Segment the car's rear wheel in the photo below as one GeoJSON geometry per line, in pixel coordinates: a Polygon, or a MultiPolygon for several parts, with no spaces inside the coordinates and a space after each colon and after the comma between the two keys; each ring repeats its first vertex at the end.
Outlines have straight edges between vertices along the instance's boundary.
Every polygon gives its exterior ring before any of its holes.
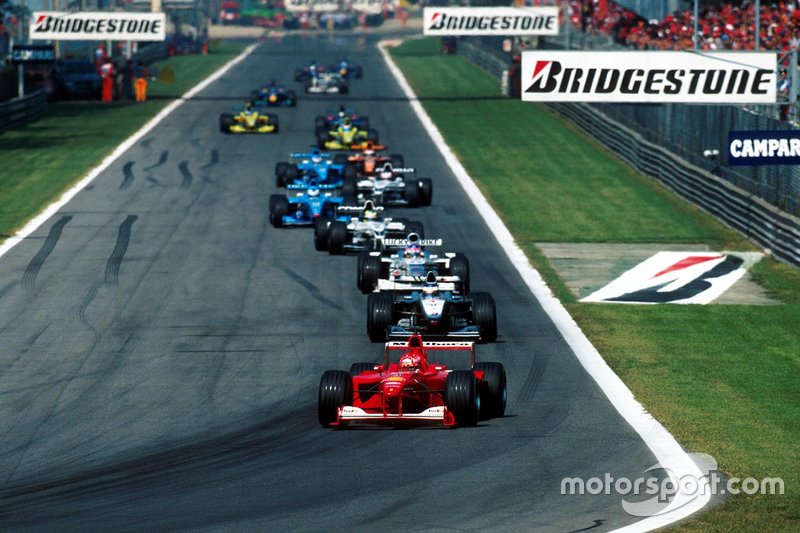
{"type": "Polygon", "coordinates": [[[421,193],[420,205],[425,206],[429,206],[432,201],[433,186],[431,178],[422,178],[418,180],[421,193]]]}
{"type": "Polygon", "coordinates": [[[327,220],[318,217],[314,222],[314,243],[316,251],[325,251],[328,249],[329,237],[329,224],[327,220]]]}
{"type": "Polygon", "coordinates": [[[454,370],[447,375],[445,387],[445,405],[459,426],[475,426],[478,422],[481,410],[481,403],[479,383],[473,372],[464,370],[454,370]]]}
{"type": "Polygon", "coordinates": [[[352,376],[356,376],[360,375],[363,371],[373,371],[375,367],[375,363],[360,362],[356,362],[351,365],[349,373],[352,376]]]}
{"type": "Polygon", "coordinates": [[[469,262],[467,258],[464,254],[458,253],[449,260],[449,274],[452,276],[457,276],[461,279],[460,286],[462,294],[468,294],[470,289],[470,271],[469,262]]]}
{"type": "Polygon", "coordinates": [[[364,294],[369,294],[377,287],[382,264],[380,257],[370,255],[366,255],[360,262],[360,270],[359,279],[360,283],[358,289],[364,294]]]}
{"type": "Polygon", "coordinates": [[[315,131],[316,131],[320,129],[326,128],[327,122],[326,117],[319,115],[315,117],[315,131]]]}
{"type": "Polygon", "coordinates": [[[270,125],[274,126],[274,131],[273,129],[274,134],[279,132],[279,120],[278,115],[272,114],[267,114],[268,121],[270,125]]]}
{"type": "Polygon", "coordinates": [[[286,184],[292,184],[295,180],[299,178],[300,173],[298,168],[296,164],[288,164],[284,175],[286,184]]]}
{"type": "Polygon", "coordinates": [[[351,176],[345,176],[342,188],[342,196],[345,202],[350,203],[354,203],[357,198],[357,182],[355,177],[351,176]]]}
{"type": "Polygon", "coordinates": [[[283,226],[283,217],[287,215],[289,210],[289,206],[288,199],[283,195],[272,195],[270,198],[270,221],[274,227],[278,228],[283,226]]]}
{"type": "Polygon", "coordinates": [[[320,424],[326,427],[330,427],[338,421],[338,414],[339,408],[347,404],[352,398],[352,376],[347,372],[339,370],[329,370],[322,374],[319,387],[318,398],[318,417],[320,424]]]}
{"type": "Polygon", "coordinates": [[[382,293],[369,293],[367,303],[367,332],[369,337],[372,342],[385,342],[387,338],[387,328],[393,323],[393,313],[394,303],[393,298],[390,294],[382,293]]]}
{"type": "Polygon", "coordinates": [[[365,116],[361,117],[360,118],[361,123],[359,127],[363,129],[369,129],[370,125],[369,118],[365,116]]]}
{"type": "Polygon", "coordinates": [[[234,118],[232,114],[224,113],[219,116],[219,123],[220,131],[226,133],[230,133],[230,128],[234,123],[234,118]]]}
{"type": "Polygon", "coordinates": [[[289,165],[289,162],[278,162],[275,167],[276,183],[277,187],[284,187],[286,184],[285,177],[286,171],[289,165]]]}
{"type": "Polygon", "coordinates": [[[342,221],[332,221],[329,227],[329,243],[328,250],[331,255],[340,255],[344,253],[344,246],[347,240],[348,235],[347,224],[342,221]]]}
{"type": "Polygon", "coordinates": [[[483,292],[479,292],[471,294],[472,304],[472,317],[474,322],[478,327],[480,331],[480,340],[484,342],[494,342],[497,337],[496,308],[494,300],[490,294],[483,292]]]}
{"type": "Polygon", "coordinates": [[[417,180],[405,181],[404,196],[408,207],[420,207],[422,198],[422,192],[419,184],[417,180]]]}
{"type": "Polygon", "coordinates": [[[497,418],[504,416],[507,400],[507,382],[504,367],[501,363],[495,362],[479,362],[474,365],[473,370],[483,372],[483,377],[480,388],[481,400],[481,410],[480,414],[482,419],[497,418]]]}
{"type": "Polygon", "coordinates": [[[290,106],[294,108],[297,104],[297,100],[295,91],[288,91],[287,94],[287,99],[290,100],[290,106]]]}

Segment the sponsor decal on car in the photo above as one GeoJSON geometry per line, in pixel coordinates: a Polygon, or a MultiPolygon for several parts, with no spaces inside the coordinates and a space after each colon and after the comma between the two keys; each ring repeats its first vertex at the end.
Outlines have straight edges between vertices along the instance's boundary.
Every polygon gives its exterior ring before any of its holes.
{"type": "Polygon", "coordinates": [[[30,39],[35,40],[108,40],[152,41],[163,41],[167,38],[165,33],[166,19],[165,13],[85,12],[34,12],[30,28],[30,39]]]}
{"type": "Polygon", "coordinates": [[[733,165],[772,165],[781,164],[790,165],[800,163],[800,131],[788,130],[777,130],[775,131],[730,131],[728,138],[728,164],[733,165]]]}
{"type": "Polygon", "coordinates": [[[425,7],[423,16],[424,22],[423,31],[425,35],[558,35],[558,8],[554,7],[521,8],[505,7],[443,8],[425,7]]]}
{"type": "Polygon", "coordinates": [[[775,53],[753,53],[743,54],[726,52],[702,54],[691,52],[568,52],[526,51],[522,53],[522,101],[627,102],[648,102],[721,103],[774,103],[776,99],[775,53]]]}
{"type": "Polygon", "coordinates": [[[748,267],[758,261],[763,255],[754,252],[718,253],[708,252],[660,252],[620,276],[609,284],[581,300],[583,302],[598,302],[656,304],[660,303],[707,304],[719,297],[744,275],[748,267]]]}

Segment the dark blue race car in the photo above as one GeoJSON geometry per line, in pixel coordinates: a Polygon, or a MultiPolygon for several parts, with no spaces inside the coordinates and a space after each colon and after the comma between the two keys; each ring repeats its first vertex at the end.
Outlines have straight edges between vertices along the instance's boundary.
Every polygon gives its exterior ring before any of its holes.
{"type": "Polygon", "coordinates": [[[295,92],[287,89],[273,82],[263,86],[259,90],[251,91],[251,103],[257,107],[296,107],[297,101],[295,92]]]}
{"type": "Polygon", "coordinates": [[[350,120],[350,124],[360,129],[369,130],[369,121],[368,117],[359,115],[355,109],[351,108],[346,108],[342,106],[337,109],[328,109],[325,115],[318,115],[315,119],[315,131],[322,129],[326,132],[338,128],[343,122],[346,117],[350,120]]]}
{"type": "Polygon", "coordinates": [[[362,66],[345,58],[344,58],[334,65],[329,70],[339,73],[342,77],[350,79],[355,78],[360,79],[363,75],[363,70],[362,66]]]}
{"type": "Polygon", "coordinates": [[[329,154],[316,149],[310,152],[296,152],[290,154],[292,162],[278,162],[275,167],[276,185],[282,187],[289,185],[305,185],[312,179],[321,184],[341,187],[346,176],[355,176],[355,169],[345,165],[333,163],[329,154]]]}
{"type": "Polygon", "coordinates": [[[336,218],[337,207],[343,204],[343,198],[337,195],[333,185],[321,185],[313,182],[307,185],[288,185],[287,192],[295,194],[289,196],[277,194],[271,195],[269,203],[270,221],[274,227],[297,226],[312,226],[316,219],[320,218],[328,220],[332,220],[336,218]]]}

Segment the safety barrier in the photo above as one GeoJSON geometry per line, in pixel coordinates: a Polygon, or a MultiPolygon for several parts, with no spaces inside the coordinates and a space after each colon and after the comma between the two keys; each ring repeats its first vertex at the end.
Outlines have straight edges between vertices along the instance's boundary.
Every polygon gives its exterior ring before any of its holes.
{"type": "Polygon", "coordinates": [[[36,120],[42,116],[47,110],[47,95],[45,89],[41,89],[22,98],[17,98],[4,102],[0,103],[0,131],[25,124],[36,120]]]}

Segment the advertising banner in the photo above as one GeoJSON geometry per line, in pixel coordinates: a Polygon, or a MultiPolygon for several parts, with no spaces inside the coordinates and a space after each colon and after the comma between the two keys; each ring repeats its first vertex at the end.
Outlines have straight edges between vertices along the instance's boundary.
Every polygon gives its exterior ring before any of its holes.
{"type": "Polygon", "coordinates": [[[502,7],[448,8],[430,7],[425,7],[423,14],[423,34],[429,35],[558,35],[558,7],[536,7],[524,8],[502,7]]]}
{"type": "Polygon", "coordinates": [[[753,53],[731,52],[708,53],[682,52],[579,52],[525,51],[522,55],[522,101],[576,102],[663,103],[671,102],[709,104],[770,104],[776,102],[776,53],[753,53]]]}
{"type": "Polygon", "coordinates": [[[14,45],[12,52],[12,62],[15,64],[30,64],[53,63],[55,60],[55,50],[53,45],[14,45]]]}
{"type": "Polygon", "coordinates": [[[285,8],[291,12],[304,12],[308,11],[318,13],[339,11],[339,2],[334,0],[285,0],[285,8]]]}
{"type": "Polygon", "coordinates": [[[733,166],[756,165],[793,165],[800,164],[800,131],[794,130],[777,130],[773,131],[729,131],[728,163],[733,166]]]}
{"type": "Polygon", "coordinates": [[[166,23],[165,13],[90,12],[51,12],[34,12],[30,28],[30,39],[35,40],[83,40],[104,41],[108,40],[129,41],[164,41],[166,37],[165,29],[166,23]]]}
{"type": "Polygon", "coordinates": [[[373,15],[374,15],[383,13],[384,9],[389,10],[393,10],[396,8],[394,0],[352,0],[349,2],[351,9],[373,15]]]}

